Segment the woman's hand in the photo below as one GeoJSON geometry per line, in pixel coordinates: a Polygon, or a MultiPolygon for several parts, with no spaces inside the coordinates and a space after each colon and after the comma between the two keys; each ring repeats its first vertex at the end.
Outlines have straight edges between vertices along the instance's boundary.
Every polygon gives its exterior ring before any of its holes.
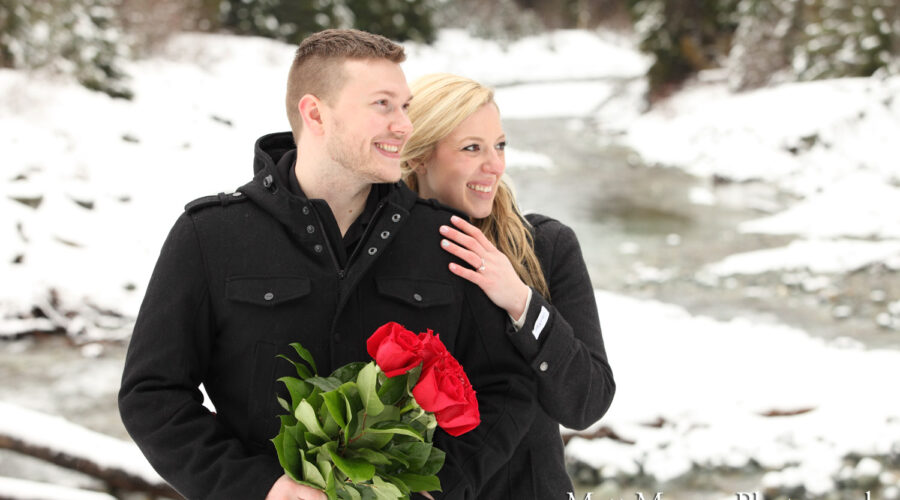
{"type": "Polygon", "coordinates": [[[508,258],[493,245],[478,228],[459,217],[453,216],[450,221],[457,227],[441,226],[440,231],[444,238],[441,243],[441,247],[470,265],[472,269],[452,263],[448,266],[451,272],[478,285],[496,305],[507,311],[512,318],[519,319],[524,312],[528,295],[528,286],[520,279],[508,258]]]}

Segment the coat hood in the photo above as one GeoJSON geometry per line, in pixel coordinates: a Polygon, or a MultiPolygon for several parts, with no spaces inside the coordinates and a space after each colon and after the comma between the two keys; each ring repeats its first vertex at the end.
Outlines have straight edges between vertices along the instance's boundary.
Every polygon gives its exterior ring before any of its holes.
{"type": "MultiPolygon", "coordinates": [[[[253,202],[269,213],[284,225],[300,240],[309,238],[306,231],[298,231],[304,226],[301,211],[310,203],[308,199],[291,193],[287,185],[287,175],[279,175],[278,164],[283,157],[296,149],[292,134],[288,131],[264,135],[256,141],[254,149],[254,178],[239,189],[253,202]]],[[[390,189],[382,201],[407,211],[411,210],[418,197],[402,181],[390,185],[390,189]]]]}

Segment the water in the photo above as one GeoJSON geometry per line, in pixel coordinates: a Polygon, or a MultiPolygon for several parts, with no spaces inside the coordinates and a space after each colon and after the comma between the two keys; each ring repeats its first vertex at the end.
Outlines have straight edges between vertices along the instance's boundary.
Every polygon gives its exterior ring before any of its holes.
{"type": "Polygon", "coordinates": [[[850,337],[871,348],[900,348],[900,332],[880,327],[875,318],[885,311],[885,304],[900,299],[900,281],[896,273],[877,266],[856,272],[828,276],[830,286],[810,293],[788,279],[791,273],[775,272],[721,279],[712,285],[702,273],[703,267],[736,253],[785,246],[793,240],[793,236],[744,234],[737,231],[738,224],[784,209],[796,200],[773,186],[758,182],[732,183],[722,179],[701,179],[677,169],[643,165],[630,150],[607,144],[591,123],[574,120],[507,120],[503,125],[515,148],[538,150],[552,157],[556,166],[552,169],[526,168],[509,170],[522,208],[559,219],[576,230],[594,287],[624,294],[678,304],[691,312],[725,320],[741,315],[759,321],[785,323],[824,338],[850,337]],[[849,307],[851,314],[838,320],[842,306],[849,307]],[[883,291],[884,298],[873,300],[872,291],[883,291]]]}

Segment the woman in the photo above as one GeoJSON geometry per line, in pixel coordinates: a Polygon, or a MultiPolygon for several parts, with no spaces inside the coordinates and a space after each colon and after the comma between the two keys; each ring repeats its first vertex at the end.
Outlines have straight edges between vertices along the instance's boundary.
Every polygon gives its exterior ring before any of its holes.
{"type": "Polygon", "coordinates": [[[470,79],[448,74],[434,74],[421,78],[413,84],[409,115],[414,127],[402,153],[406,183],[423,198],[433,198],[470,216],[475,225],[455,216],[451,221],[454,227],[442,226],[442,247],[471,267],[451,263],[449,271],[478,285],[495,304],[509,312],[508,338],[534,370],[542,411],[507,466],[500,471],[478,498],[562,498],[573,489],[565,470],[559,425],[582,430],[603,416],[610,404],[616,388],[605,352],[593,290],[575,234],[570,228],[551,218],[534,213],[522,218],[509,187],[501,180],[505,169],[504,150],[506,142],[492,90],[470,79]]]}

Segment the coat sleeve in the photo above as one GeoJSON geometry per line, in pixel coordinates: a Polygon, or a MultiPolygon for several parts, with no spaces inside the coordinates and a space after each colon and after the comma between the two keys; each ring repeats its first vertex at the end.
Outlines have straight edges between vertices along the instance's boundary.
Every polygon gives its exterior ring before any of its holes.
{"type": "Polygon", "coordinates": [[[163,246],[138,316],[127,354],[119,396],[120,414],[127,430],[157,472],[181,494],[190,499],[263,499],[282,471],[276,459],[266,456],[250,455],[242,445],[202,403],[202,395],[198,388],[204,378],[214,346],[215,335],[209,299],[206,267],[192,219],[185,213],[177,221],[163,246]]]}
{"type": "Polygon", "coordinates": [[[473,430],[458,437],[451,436],[438,429],[435,435],[435,445],[447,453],[445,464],[439,474],[443,491],[431,494],[437,499],[468,500],[478,498],[478,492],[486,482],[507,463],[531,426],[538,408],[533,378],[528,367],[503,334],[507,316],[505,312],[494,306],[478,287],[466,285],[465,309],[453,354],[460,361],[476,392],[482,422],[473,430]]]}
{"type": "Polygon", "coordinates": [[[524,326],[517,331],[511,326],[507,329],[508,337],[529,364],[537,380],[537,393],[540,404],[545,413],[566,427],[582,430],[600,419],[607,411],[612,401],[616,387],[605,350],[594,293],[578,241],[572,229],[554,220],[542,223],[536,228],[535,247],[549,286],[552,304],[534,290],[524,326]],[[535,330],[540,336],[535,338],[535,330]]]}

